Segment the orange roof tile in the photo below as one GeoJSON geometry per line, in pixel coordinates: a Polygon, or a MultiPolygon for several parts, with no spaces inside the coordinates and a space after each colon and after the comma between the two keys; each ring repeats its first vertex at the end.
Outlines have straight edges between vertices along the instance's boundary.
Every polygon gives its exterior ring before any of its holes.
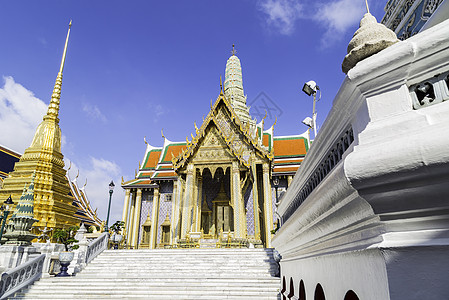
{"type": "Polygon", "coordinates": [[[266,133],[263,134],[262,144],[267,147],[269,147],[270,137],[270,135],[266,133]]]}
{"type": "Polygon", "coordinates": [[[308,147],[306,138],[300,137],[292,137],[278,138],[274,137],[274,153],[275,157],[286,157],[299,156],[303,156],[307,153],[308,147]]]}
{"type": "Polygon", "coordinates": [[[298,170],[299,166],[287,166],[289,167],[285,166],[286,167],[277,166],[279,167],[274,167],[273,172],[275,173],[292,172],[296,172],[298,170]]]}
{"type": "Polygon", "coordinates": [[[172,158],[172,154],[171,156],[172,153],[174,157],[177,157],[181,152],[187,148],[186,143],[175,143],[171,144],[166,147],[162,157],[162,161],[160,162],[171,162],[172,158]]]}
{"type": "Polygon", "coordinates": [[[164,178],[171,177],[175,177],[178,175],[173,171],[169,172],[156,172],[154,176],[152,177],[155,178],[164,178]]]}
{"type": "Polygon", "coordinates": [[[143,165],[143,169],[151,169],[155,168],[159,160],[162,150],[160,149],[154,149],[150,151],[149,152],[143,165]]]}

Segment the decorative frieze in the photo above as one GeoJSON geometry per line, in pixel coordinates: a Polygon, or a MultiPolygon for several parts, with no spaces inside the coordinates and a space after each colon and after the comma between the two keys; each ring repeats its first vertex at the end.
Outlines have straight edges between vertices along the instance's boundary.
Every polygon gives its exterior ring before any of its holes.
{"type": "Polygon", "coordinates": [[[285,212],[282,216],[282,221],[285,222],[287,221],[312,192],[331,171],[341,160],[345,151],[346,151],[354,140],[354,136],[352,128],[347,129],[343,134],[337,141],[324,158],[322,163],[318,165],[318,167],[312,174],[306,182],[300,191],[295,197],[285,212]]]}

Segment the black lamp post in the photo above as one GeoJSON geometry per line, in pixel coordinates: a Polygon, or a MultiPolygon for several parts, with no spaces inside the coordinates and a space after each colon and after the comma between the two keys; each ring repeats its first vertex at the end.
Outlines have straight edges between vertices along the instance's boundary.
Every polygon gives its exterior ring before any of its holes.
{"type": "Polygon", "coordinates": [[[0,209],[3,211],[3,216],[0,217],[4,220],[2,220],[2,224],[0,232],[0,241],[1,241],[3,234],[6,221],[7,218],[10,212],[9,210],[9,206],[14,204],[10,195],[3,203],[7,205],[2,205],[0,209]]]}
{"type": "Polygon", "coordinates": [[[109,196],[110,194],[109,200],[108,211],[107,218],[106,222],[105,231],[108,232],[108,224],[110,212],[111,201],[114,187],[115,187],[115,185],[112,180],[111,183],[109,185],[109,196]]]}

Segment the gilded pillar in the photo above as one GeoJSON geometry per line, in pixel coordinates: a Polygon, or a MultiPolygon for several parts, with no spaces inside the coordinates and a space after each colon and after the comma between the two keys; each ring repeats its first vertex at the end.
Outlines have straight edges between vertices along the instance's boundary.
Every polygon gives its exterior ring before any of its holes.
{"type": "Polygon", "coordinates": [[[192,222],[191,231],[197,232],[197,230],[196,230],[198,222],[197,223],[198,211],[197,203],[198,199],[198,175],[195,169],[194,174],[194,179],[195,177],[193,189],[192,206],[192,222]]]}
{"type": "Polygon", "coordinates": [[[157,245],[158,224],[159,208],[159,188],[154,188],[153,201],[151,225],[150,244],[150,249],[155,249],[157,245]]]}
{"type": "Polygon", "coordinates": [[[291,183],[293,179],[293,176],[292,175],[288,175],[287,178],[287,187],[290,187],[291,183]]]}
{"type": "Polygon", "coordinates": [[[195,230],[196,232],[200,232],[201,228],[201,218],[202,210],[201,212],[202,204],[202,176],[203,175],[199,174],[197,180],[197,193],[196,212],[196,226],[195,230]]]}
{"type": "Polygon", "coordinates": [[[175,216],[174,225],[175,223],[174,232],[174,238],[173,242],[176,243],[178,238],[179,240],[181,233],[181,228],[182,216],[181,216],[183,201],[183,197],[184,193],[183,192],[185,188],[185,182],[180,175],[179,177],[178,175],[177,186],[177,192],[175,206],[175,216]]]}
{"type": "Polygon", "coordinates": [[[266,248],[271,248],[271,232],[273,229],[273,223],[272,200],[272,192],[271,188],[270,179],[269,164],[264,162],[263,167],[263,175],[264,207],[265,231],[266,239],[265,237],[266,243],[266,248]]]}
{"type": "Polygon", "coordinates": [[[178,180],[173,182],[173,186],[172,203],[171,223],[170,230],[170,244],[173,246],[176,233],[176,229],[177,215],[176,210],[177,212],[177,189],[179,178],[178,180]]]}
{"type": "Polygon", "coordinates": [[[127,237],[127,245],[130,249],[132,245],[132,240],[134,224],[134,214],[136,198],[136,192],[134,189],[132,192],[131,205],[129,215],[129,221],[127,237]]]}
{"type": "Polygon", "coordinates": [[[231,196],[233,204],[234,218],[234,236],[238,238],[242,238],[242,230],[241,217],[243,213],[242,208],[241,202],[240,176],[239,166],[237,161],[232,161],[232,168],[231,172],[232,176],[231,181],[232,186],[231,191],[231,196]]]}
{"type": "Polygon", "coordinates": [[[140,221],[141,201],[142,189],[137,189],[135,206],[134,209],[134,223],[132,239],[132,245],[136,250],[138,246],[138,240],[140,228],[140,221]]]}
{"type": "MultiPolygon", "coordinates": [[[[122,215],[122,221],[123,221],[125,225],[125,230],[128,226],[129,224],[129,220],[128,214],[129,208],[130,190],[131,189],[126,189],[125,194],[125,198],[123,210],[122,215]]],[[[126,232],[127,233],[128,233],[127,229],[126,232]]]]}
{"type": "Polygon", "coordinates": [[[192,202],[194,186],[194,165],[190,163],[187,167],[187,176],[186,181],[185,194],[183,198],[182,223],[181,232],[181,238],[185,238],[190,231],[191,227],[192,211],[192,202]]]}
{"type": "Polygon", "coordinates": [[[253,176],[253,184],[252,188],[253,200],[254,223],[254,234],[256,239],[260,239],[260,226],[259,211],[258,192],[257,171],[256,165],[254,161],[255,160],[251,160],[253,161],[251,165],[253,176]]]}

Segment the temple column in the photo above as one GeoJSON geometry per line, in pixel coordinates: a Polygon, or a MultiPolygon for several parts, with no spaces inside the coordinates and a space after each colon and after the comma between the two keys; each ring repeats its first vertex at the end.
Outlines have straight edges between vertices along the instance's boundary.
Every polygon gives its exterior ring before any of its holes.
{"type": "MultiPolygon", "coordinates": [[[[125,225],[124,228],[127,233],[129,231],[126,229],[129,225],[129,220],[128,214],[129,208],[130,190],[131,189],[126,189],[125,192],[125,198],[123,210],[122,217],[122,221],[123,221],[125,225]]],[[[122,233],[123,235],[123,232],[122,233]]]]}
{"type": "Polygon", "coordinates": [[[272,201],[272,193],[270,181],[269,163],[263,163],[263,180],[264,202],[264,210],[265,216],[264,214],[265,224],[266,244],[266,248],[271,248],[271,232],[273,229],[273,224],[272,201]]]}
{"type": "Polygon", "coordinates": [[[252,192],[253,196],[253,203],[254,223],[254,233],[255,239],[260,239],[260,225],[259,212],[258,193],[257,172],[257,170],[256,165],[254,161],[254,156],[256,155],[252,154],[252,163],[251,165],[253,176],[252,192]]]}
{"type": "Polygon", "coordinates": [[[171,220],[170,233],[170,244],[173,246],[176,233],[176,228],[177,216],[176,211],[177,213],[177,189],[179,178],[178,180],[173,182],[173,187],[172,206],[171,220]]]}
{"type": "Polygon", "coordinates": [[[196,232],[200,232],[201,228],[201,216],[202,210],[201,212],[202,206],[202,178],[201,174],[199,174],[197,180],[197,195],[196,214],[196,226],[195,230],[196,232]]]}
{"type": "Polygon", "coordinates": [[[154,188],[153,199],[152,215],[151,224],[150,244],[149,248],[151,249],[155,249],[157,245],[158,224],[159,208],[159,188],[154,188]]]}
{"type": "Polygon", "coordinates": [[[136,250],[138,246],[138,240],[140,228],[140,221],[141,201],[142,189],[137,189],[135,205],[134,210],[134,223],[132,239],[132,245],[136,250]]]}
{"type": "Polygon", "coordinates": [[[287,178],[287,188],[290,187],[291,183],[293,179],[293,176],[292,175],[288,175],[287,178]]]}
{"type": "Polygon", "coordinates": [[[237,239],[242,237],[242,230],[241,217],[243,213],[241,203],[240,175],[239,166],[237,161],[233,161],[232,164],[231,176],[232,174],[231,181],[232,186],[231,189],[231,197],[233,201],[234,221],[234,235],[237,239]]]}
{"type": "Polygon", "coordinates": [[[187,167],[187,174],[185,192],[183,199],[182,225],[181,228],[181,238],[185,238],[190,231],[191,227],[192,209],[192,202],[194,186],[194,165],[190,163],[187,167]]]}
{"type": "Polygon", "coordinates": [[[195,169],[194,173],[194,177],[195,179],[193,189],[193,195],[191,204],[192,206],[192,222],[191,231],[197,232],[196,227],[197,229],[197,219],[198,209],[197,205],[198,197],[198,188],[197,184],[198,180],[198,175],[195,169]]]}
{"type": "Polygon", "coordinates": [[[181,216],[183,201],[183,191],[185,188],[185,181],[181,178],[183,177],[179,176],[177,182],[177,187],[176,206],[175,217],[176,217],[175,221],[174,236],[175,234],[174,242],[176,242],[175,240],[179,239],[181,234],[181,228],[182,216],[181,216]]]}
{"type": "Polygon", "coordinates": [[[136,197],[136,193],[134,189],[132,192],[131,205],[129,215],[129,222],[127,236],[127,247],[130,248],[131,248],[132,244],[133,231],[134,225],[134,213],[136,197]]]}

